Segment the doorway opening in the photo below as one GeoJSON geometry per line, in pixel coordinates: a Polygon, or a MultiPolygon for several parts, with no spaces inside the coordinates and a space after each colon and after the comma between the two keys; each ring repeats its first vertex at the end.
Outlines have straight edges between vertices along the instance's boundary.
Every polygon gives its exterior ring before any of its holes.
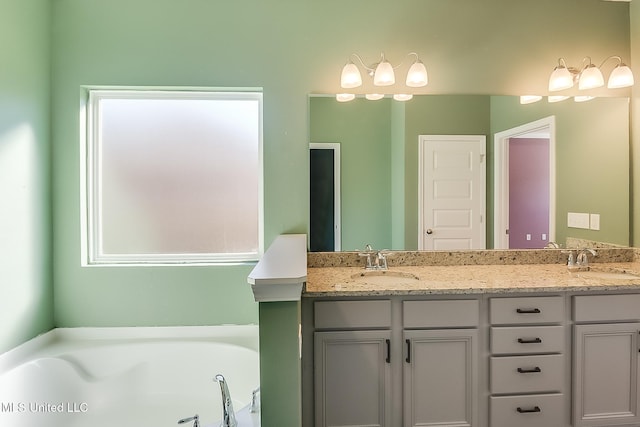
{"type": "Polygon", "coordinates": [[[495,167],[494,204],[494,249],[530,248],[541,248],[555,240],[555,216],[556,210],[555,183],[556,179],[555,162],[555,117],[551,116],[497,133],[494,138],[495,167]]]}
{"type": "Polygon", "coordinates": [[[328,252],[341,250],[340,165],[340,143],[310,143],[310,205],[309,228],[309,250],[313,252],[328,252]]]}

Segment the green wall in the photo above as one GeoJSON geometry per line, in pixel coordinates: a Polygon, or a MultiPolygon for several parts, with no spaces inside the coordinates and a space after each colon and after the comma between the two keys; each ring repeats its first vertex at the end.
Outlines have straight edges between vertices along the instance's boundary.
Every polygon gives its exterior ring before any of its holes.
{"type": "MultiPolygon", "coordinates": [[[[631,204],[630,215],[631,239],[630,244],[636,247],[640,245],[640,89],[635,85],[632,90],[631,103],[631,137],[630,188],[631,204]]],[[[631,41],[631,54],[634,61],[632,65],[637,65],[640,61],[640,3],[634,3],[630,3],[631,41]]],[[[640,79],[635,72],[636,79],[640,79]]]]}
{"type": "Polygon", "coordinates": [[[0,0],[0,55],[3,64],[0,68],[0,198],[0,305],[0,353],[13,347],[53,327],[53,315],[51,263],[49,107],[50,12],[48,0],[0,0]]]}
{"type": "MultiPolygon", "coordinates": [[[[629,46],[628,3],[582,0],[579,14],[575,13],[575,0],[544,0],[525,4],[504,0],[487,0],[465,3],[465,8],[437,0],[411,0],[403,7],[379,0],[341,2],[273,1],[244,0],[235,2],[152,0],[57,0],[52,2],[53,22],[52,116],[53,176],[55,319],[58,326],[248,323],[257,321],[257,305],[253,302],[245,278],[251,267],[80,268],[78,113],[80,85],[260,86],[264,88],[265,236],[267,246],[280,233],[306,231],[308,194],[308,93],[337,92],[340,69],[352,51],[375,60],[383,49],[390,60],[400,62],[407,51],[419,51],[430,72],[430,84],[423,90],[435,93],[520,93],[542,91],[558,55],[577,62],[586,54],[601,59],[614,52],[628,58],[629,46]],[[370,30],[370,22],[378,22],[375,33],[370,30]],[[539,32],[540,22],[545,22],[545,32],[539,32]]],[[[407,147],[406,158],[414,156],[407,147]]]]}
{"type": "Polygon", "coordinates": [[[364,249],[366,244],[370,244],[375,248],[392,248],[391,214],[392,210],[391,196],[392,170],[390,161],[392,150],[391,100],[384,99],[374,103],[362,98],[346,103],[339,103],[332,97],[311,97],[310,102],[310,141],[317,143],[340,143],[341,175],[341,222],[345,225],[342,229],[342,250],[351,250],[364,249]]]}
{"type": "MultiPolygon", "coordinates": [[[[572,237],[624,245],[629,245],[629,100],[625,98],[598,98],[587,102],[577,103],[570,99],[557,103],[549,103],[545,100],[534,104],[520,105],[516,97],[491,97],[491,119],[492,134],[554,115],[556,126],[556,239],[557,243],[564,243],[567,237],[572,237]],[[600,231],[567,228],[567,212],[600,214],[600,231]]],[[[492,173],[495,159],[489,152],[490,169],[492,173]]],[[[494,179],[492,175],[490,181],[492,186],[494,179]]]]}
{"type": "MultiPolygon", "coordinates": [[[[630,57],[629,3],[581,0],[578,14],[575,0],[539,0],[535,2],[515,2],[511,0],[480,0],[461,4],[438,0],[408,0],[402,4],[378,0],[313,2],[306,0],[241,0],[230,2],[195,0],[0,0],[3,63],[0,86],[2,140],[27,141],[32,149],[23,169],[34,185],[25,187],[13,181],[2,191],[17,190],[23,199],[11,201],[10,225],[3,221],[3,232],[16,230],[13,219],[26,220],[29,230],[2,243],[0,274],[4,331],[0,337],[0,351],[54,326],[184,325],[258,322],[258,305],[254,303],[245,278],[252,266],[157,268],[80,268],[79,167],[79,98],[81,85],[257,86],[264,87],[265,239],[267,245],[280,233],[305,232],[308,213],[308,93],[337,93],[339,72],[350,53],[357,52],[373,62],[382,51],[396,64],[410,51],[418,51],[429,69],[430,81],[423,93],[518,94],[544,92],[548,75],[560,55],[575,64],[586,54],[599,59],[614,54],[630,57]],[[34,134],[15,138],[10,131],[25,122],[34,134]],[[49,135],[52,155],[52,194],[48,193],[49,135]],[[27,293],[22,305],[16,305],[16,293],[27,293]],[[48,226],[50,205],[53,219],[52,230],[48,226]],[[49,109],[49,75],[52,101],[49,109]],[[51,277],[56,291],[51,296],[51,277]]],[[[298,367],[290,328],[295,309],[285,303],[285,317],[266,309],[259,318],[272,334],[287,334],[285,358],[263,368],[265,392],[292,404],[272,416],[267,425],[296,426],[299,390],[277,378],[287,378],[298,367]]],[[[260,347],[266,361],[276,349],[264,338],[260,347]]]]}

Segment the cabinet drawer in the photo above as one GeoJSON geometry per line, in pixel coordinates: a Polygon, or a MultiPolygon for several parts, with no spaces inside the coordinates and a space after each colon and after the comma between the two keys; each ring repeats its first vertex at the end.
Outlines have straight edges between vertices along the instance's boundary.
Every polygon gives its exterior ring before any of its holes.
{"type": "Polygon", "coordinates": [[[564,420],[564,394],[539,394],[541,395],[517,396],[510,396],[490,397],[490,423],[491,427],[554,427],[565,425],[564,420]]]}
{"type": "Polygon", "coordinates": [[[490,298],[490,321],[492,325],[507,324],[524,324],[557,323],[561,322],[564,318],[564,298],[561,296],[551,296],[547,297],[530,297],[508,298],[490,298]]]}
{"type": "Polygon", "coordinates": [[[579,322],[582,321],[612,321],[635,320],[640,320],[640,294],[628,294],[626,295],[601,295],[579,296],[574,296],[574,320],[579,322]]]}
{"type": "Polygon", "coordinates": [[[476,327],[479,322],[479,300],[432,300],[428,301],[403,301],[403,324],[404,328],[456,327],[476,327]]]}
{"type": "Polygon", "coordinates": [[[521,356],[509,357],[491,357],[491,393],[518,393],[522,394],[536,392],[563,392],[564,374],[564,355],[552,355],[521,356]]]}
{"type": "Polygon", "coordinates": [[[521,354],[544,353],[561,353],[564,349],[565,343],[563,326],[531,326],[527,327],[491,327],[491,349],[493,354],[521,354]]]}
{"type": "Polygon", "coordinates": [[[371,300],[369,301],[318,301],[314,303],[314,321],[316,329],[338,329],[361,328],[390,328],[391,324],[391,301],[387,300],[371,300]]]}

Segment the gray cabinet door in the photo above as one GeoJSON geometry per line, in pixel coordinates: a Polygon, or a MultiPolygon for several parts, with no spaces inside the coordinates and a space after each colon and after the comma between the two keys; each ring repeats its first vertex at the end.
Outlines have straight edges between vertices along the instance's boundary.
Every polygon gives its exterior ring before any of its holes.
{"type": "Polygon", "coordinates": [[[404,427],[423,426],[442,426],[453,427],[474,426],[477,418],[477,403],[479,399],[477,388],[478,381],[477,358],[477,329],[452,329],[450,330],[405,330],[404,393],[404,427]]]}
{"type": "Polygon", "coordinates": [[[639,425],[640,419],[638,408],[638,336],[640,329],[640,323],[611,324],[574,325],[574,427],[596,426],[639,425]]]}
{"type": "Polygon", "coordinates": [[[391,413],[390,354],[390,330],[379,331],[358,331],[316,332],[314,336],[315,344],[314,376],[315,380],[315,427],[363,426],[372,427],[390,426],[391,413]]]}

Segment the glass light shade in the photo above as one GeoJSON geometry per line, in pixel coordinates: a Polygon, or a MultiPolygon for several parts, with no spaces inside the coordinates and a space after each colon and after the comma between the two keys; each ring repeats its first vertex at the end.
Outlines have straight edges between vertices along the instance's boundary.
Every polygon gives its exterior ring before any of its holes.
{"type": "Polygon", "coordinates": [[[427,85],[428,81],[428,77],[426,68],[422,61],[416,60],[409,69],[406,80],[406,85],[410,87],[422,87],[427,85]]]}
{"type": "Polygon", "coordinates": [[[343,68],[341,76],[341,87],[346,88],[353,88],[358,87],[362,85],[362,80],[360,72],[357,67],[353,62],[348,62],[343,68]]]}
{"type": "Polygon", "coordinates": [[[600,87],[604,85],[604,79],[602,74],[599,68],[592,64],[591,64],[584,68],[580,74],[578,87],[580,90],[591,89],[600,87]]]}
{"type": "Polygon", "coordinates": [[[630,68],[624,64],[620,64],[614,68],[609,77],[607,87],[611,89],[618,88],[633,86],[634,82],[633,74],[630,68]]]}
{"type": "Polygon", "coordinates": [[[384,95],[382,94],[366,94],[365,97],[367,100],[371,100],[373,101],[378,100],[384,98],[384,95]]]}
{"type": "Polygon", "coordinates": [[[352,100],[355,99],[355,94],[342,93],[340,94],[336,94],[336,100],[339,102],[347,102],[352,100]]]}
{"type": "Polygon", "coordinates": [[[409,94],[394,94],[393,97],[394,100],[399,101],[407,101],[412,99],[413,97],[413,95],[409,94]]]}
{"type": "Polygon", "coordinates": [[[375,70],[374,77],[374,85],[379,86],[387,86],[395,84],[395,77],[392,65],[388,61],[384,60],[378,64],[375,70]]]}
{"type": "Polygon", "coordinates": [[[575,102],[584,102],[589,101],[595,98],[596,97],[590,96],[575,96],[574,99],[575,102]]]}
{"type": "Polygon", "coordinates": [[[537,102],[541,100],[543,96],[533,95],[523,95],[525,96],[520,96],[520,104],[529,104],[537,102]]]}
{"type": "Polygon", "coordinates": [[[570,98],[569,96],[548,96],[548,102],[551,103],[560,102],[570,98]]]}
{"type": "Polygon", "coordinates": [[[573,87],[574,83],[574,79],[573,75],[565,66],[559,66],[554,69],[549,79],[549,83],[548,87],[549,91],[557,91],[567,89],[573,87]]]}

